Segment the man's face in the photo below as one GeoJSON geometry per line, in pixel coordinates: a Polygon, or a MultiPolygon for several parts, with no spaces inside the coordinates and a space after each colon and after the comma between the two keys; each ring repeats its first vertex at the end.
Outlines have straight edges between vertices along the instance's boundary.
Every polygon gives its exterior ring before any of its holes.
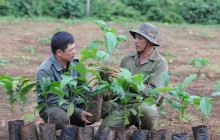
{"type": "Polygon", "coordinates": [[[137,33],[135,35],[135,43],[136,51],[138,52],[142,52],[148,44],[148,40],[144,37],[141,35],[137,33]]]}
{"type": "Polygon", "coordinates": [[[66,62],[69,62],[73,60],[76,52],[75,45],[75,43],[71,44],[68,44],[67,48],[63,51],[60,52],[60,55],[59,55],[62,60],[66,62]]]}

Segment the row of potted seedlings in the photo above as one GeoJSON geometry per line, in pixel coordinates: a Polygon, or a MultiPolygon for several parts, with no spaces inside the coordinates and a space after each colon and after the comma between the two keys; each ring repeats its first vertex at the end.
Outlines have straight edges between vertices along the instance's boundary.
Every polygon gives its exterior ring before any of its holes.
{"type": "MultiPolygon", "coordinates": [[[[84,103],[87,111],[93,114],[92,118],[87,118],[92,122],[100,121],[101,117],[102,101],[102,94],[110,94],[110,98],[116,98],[117,102],[111,99],[112,104],[117,106],[119,104],[123,105],[125,110],[125,120],[124,125],[129,123],[128,118],[131,113],[138,116],[140,122],[141,116],[141,109],[136,110],[132,108],[127,108],[128,101],[135,96],[137,102],[136,106],[144,102],[150,105],[157,104],[162,104],[164,98],[171,106],[179,112],[179,120],[186,123],[190,116],[186,112],[190,103],[194,104],[195,108],[200,110],[202,115],[202,120],[211,114],[212,105],[213,99],[202,96],[192,96],[185,91],[185,87],[189,85],[197,76],[193,75],[188,76],[183,82],[173,87],[168,85],[169,83],[169,76],[166,72],[161,75],[163,80],[164,85],[151,91],[150,93],[150,97],[145,99],[138,95],[140,94],[144,88],[143,81],[143,75],[141,74],[132,75],[128,70],[121,68],[117,72],[107,66],[111,59],[111,56],[114,50],[119,43],[128,39],[124,36],[116,36],[116,30],[107,28],[106,24],[102,21],[97,21],[97,24],[104,33],[104,41],[96,40],[91,42],[87,47],[87,48],[81,51],[81,62],[71,68],[79,72],[80,77],[72,77],[67,73],[61,76],[63,79],[59,82],[51,82],[49,78],[44,78],[42,83],[34,82],[27,78],[23,78],[19,77],[13,78],[7,75],[0,76],[0,85],[6,92],[9,98],[12,114],[14,109],[13,105],[17,101],[21,106],[22,111],[28,101],[28,97],[27,95],[35,86],[40,85],[43,92],[42,96],[46,98],[48,93],[51,92],[55,94],[61,98],[60,104],[67,103],[69,104],[67,114],[68,118],[74,113],[74,105],[70,96],[69,101],[63,98],[68,93],[65,89],[65,85],[71,87],[72,92],[79,96],[78,100],[84,103]],[[157,102],[154,97],[160,93],[166,93],[166,98],[164,96],[157,102]],[[136,95],[129,92],[130,87],[138,93],[136,95]],[[82,63],[87,60],[90,60],[87,66],[82,63]],[[93,92],[89,87],[91,84],[93,88],[93,92]],[[92,77],[89,81],[87,77],[92,77]],[[112,73],[116,76],[111,77],[112,73]]],[[[9,131],[9,140],[36,140],[40,139],[45,140],[52,140],[56,139],[55,132],[55,124],[45,123],[40,124],[39,127],[40,134],[38,137],[36,126],[34,122],[25,124],[24,120],[8,121],[9,131]]],[[[90,126],[82,127],[71,126],[69,121],[69,124],[63,126],[61,134],[62,139],[68,140],[71,139],[94,139],[94,128],[90,126]]],[[[129,139],[124,127],[114,130],[107,128],[103,129],[97,134],[96,139],[129,139]]],[[[162,130],[154,131],[142,130],[138,128],[131,137],[136,140],[143,139],[166,139],[166,132],[162,130]]],[[[194,139],[210,139],[208,126],[202,125],[194,127],[193,128],[194,139]]],[[[185,140],[189,139],[189,135],[185,133],[177,133],[172,135],[172,139],[175,140],[183,139],[185,140]]],[[[47,103],[36,106],[36,110],[48,107],[47,103]]],[[[215,97],[220,95],[217,91],[214,95],[215,97]]],[[[48,123],[50,118],[48,115],[48,123]]]]}
{"type": "MultiPolygon", "coordinates": [[[[179,84],[174,88],[167,85],[167,79],[164,78],[165,83],[164,87],[157,88],[152,91],[152,95],[155,95],[155,92],[167,92],[172,98],[168,99],[167,101],[171,106],[179,111],[179,120],[186,123],[189,118],[186,112],[187,108],[191,101],[192,101],[196,109],[200,109],[202,114],[202,121],[211,114],[212,102],[213,102],[211,98],[200,96],[192,96],[185,92],[184,89],[192,81],[196,78],[196,75],[189,75],[183,82],[179,84]]],[[[120,99],[120,102],[125,105],[125,110],[129,112],[136,113],[142,112],[135,112],[132,108],[128,109],[126,107],[127,101],[134,95],[129,95],[128,88],[130,87],[134,87],[141,92],[142,85],[141,80],[143,78],[141,74],[131,76],[133,75],[128,71],[124,69],[120,69],[121,72],[118,74],[117,78],[112,79],[112,85],[105,83],[108,90],[112,90],[116,97],[120,99]],[[125,81],[121,81],[122,79],[126,80],[126,87],[120,83],[125,83],[125,81]]],[[[6,90],[11,106],[10,110],[11,110],[13,114],[14,107],[13,106],[16,101],[21,104],[22,111],[28,100],[27,93],[32,89],[33,89],[36,83],[30,83],[29,84],[30,80],[26,78],[22,78],[18,77],[14,78],[4,75],[0,77],[1,86],[6,90]]],[[[37,132],[36,126],[33,122],[25,125],[23,120],[18,120],[14,121],[8,121],[9,131],[9,139],[19,139],[19,137],[22,139],[39,139],[37,132]]],[[[46,98],[47,93],[52,90],[53,92],[61,97],[63,97],[65,93],[64,88],[64,83],[68,84],[72,83],[76,83],[74,78],[63,74],[63,80],[60,82],[50,82],[50,78],[45,78],[41,84],[43,90],[43,94],[46,98]]],[[[82,95],[84,101],[88,107],[87,106],[87,111],[91,112],[97,109],[98,113],[96,112],[93,113],[95,117],[90,121],[94,122],[99,121],[101,117],[101,110],[102,98],[98,103],[97,100],[91,103],[89,98],[99,95],[101,89],[103,88],[99,88],[93,93],[86,97],[82,95]],[[93,107],[89,106],[92,105],[93,107]],[[88,110],[91,109],[92,111],[88,110]]],[[[48,128],[46,127],[50,124],[40,124],[39,128],[40,134],[41,139],[49,139],[43,137],[50,137],[50,139],[55,139],[55,125],[53,124],[48,128]]],[[[201,126],[197,126],[192,128],[195,139],[210,139],[208,126],[203,125],[203,121],[201,126]]],[[[89,127],[84,128],[87,130],[73,126],[71,131],[75,133],[75,135],[69,135],[73,137],[80,136],[80,134],[77,134],[77,130],[86,133],[91,132],[91,137],[94,137],[94,132],[93,128],[89,127]]],[[[142,138],[146,135],[148,137],[153,137],[148,135],[153,132],[141,130],[140,132],[135,131],[134,138],[142,138]],[[140,136],[135,136],[139,133],[140,136]]],[[[172,135],[172,139],[183,139],[180,137],[184,137],[184,139],[189,139],[188,134],[184,133],[177,133],[172,135]]],[[[140,104],[142,102],[147,102],[150,104],[156,103],[153,98],[148,98],[143,100],[142,98],[137,98],[140,104]]],[[[68,116],[71,116],[74,110],[74,105],[69,101],[65,101],[69,103],[68,116]]],[[[117,137],[126,136],[126,135],[117,134],[123,132],[123,128],[120,128],[115,131],[118,132],[114,135],[117,137]]],[[[82,94],[82,86],[73,88],[75,93],[82,94]]],[[[65,137],[66,134],[69,138],[68,132],[64,126],[61,136],[65,137]]],[[[107,130],[99,136],[106,137],[102,134],[105,134],[108,138],[111,131],[107,130]]],[[[163,73],[162,77],[168,77],[167,73],[163,73]]],[[[220,94],[217,92],[212,95],[217,96],[220,94]]],[[[164,137],[165,139],[165,134],[156,137],[164,137]]],[[[44,106],[39,104],[38,109],[44,106]]],[[[129,115],[129,113],[125,113],[125,115],[129,115]]],[[[81,137],[85,136],[84,133],[81,137]]],[[[125,122],[125,126],[128,122],[125,122]]],[[[125,116],[126,118],[130,116],[125,116]]],[[[159,131],[160,135],[162,133],[159,131]]],[[[76,84],[71,84],[74,85],[76,86],[76,84]]]]}

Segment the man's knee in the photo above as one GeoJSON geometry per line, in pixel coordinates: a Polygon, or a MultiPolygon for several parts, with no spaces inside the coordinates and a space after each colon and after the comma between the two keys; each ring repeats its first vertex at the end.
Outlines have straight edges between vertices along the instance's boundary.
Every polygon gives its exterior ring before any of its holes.
{"type": "Polygon", "coordinates": [[[146,129],[149,130],[153,128],[158,117],[158,111],[156,106],[155,105],[149,106],[147,104],[143,104],[142,103],[141,108],[143,115],[143,117],[141,117],[141,127],[142,129],[146,129]]]}
{"type": "Polygon", "coordinates": [[[48,117],[49,117],[48,121],[51,123],[55,123],[56,125],[56,129],[61,129],[63,124],[68,124],[68,118],[66,112],[62,109],[58,107],[51,107],[50,109],[49,107],[47,114],[48,112],[48,117]]]}

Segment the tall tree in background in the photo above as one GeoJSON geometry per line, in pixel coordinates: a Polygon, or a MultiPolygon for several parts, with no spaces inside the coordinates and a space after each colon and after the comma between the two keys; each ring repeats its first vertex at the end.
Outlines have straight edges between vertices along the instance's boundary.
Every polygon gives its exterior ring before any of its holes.
{"type": "Polygon", "coordinates": [[[90,16],[90,0],[86,0],[86,15],[89,16],[90,16]]]}

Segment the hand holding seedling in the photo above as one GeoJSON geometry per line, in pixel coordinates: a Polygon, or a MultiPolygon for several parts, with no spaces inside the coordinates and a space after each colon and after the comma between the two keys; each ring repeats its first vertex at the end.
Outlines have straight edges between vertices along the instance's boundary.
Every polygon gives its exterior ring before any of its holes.
{"type": "Polygon", "coordinates": [[[91,124],[91,122],[87,120],[86,116],[87,117],[88,116],[92,116],[92,114],[88,112],[84,111],[80,114],[80,119],[84,121],[88,124],[91,124]]]}
{"type": "Polygon", "coordinates": [[[112,70],[108,72],[108,76],[109,75],[114,78],[117,78],[117,73],[121,72],[117,69],[112,69],[112,70]]]}

